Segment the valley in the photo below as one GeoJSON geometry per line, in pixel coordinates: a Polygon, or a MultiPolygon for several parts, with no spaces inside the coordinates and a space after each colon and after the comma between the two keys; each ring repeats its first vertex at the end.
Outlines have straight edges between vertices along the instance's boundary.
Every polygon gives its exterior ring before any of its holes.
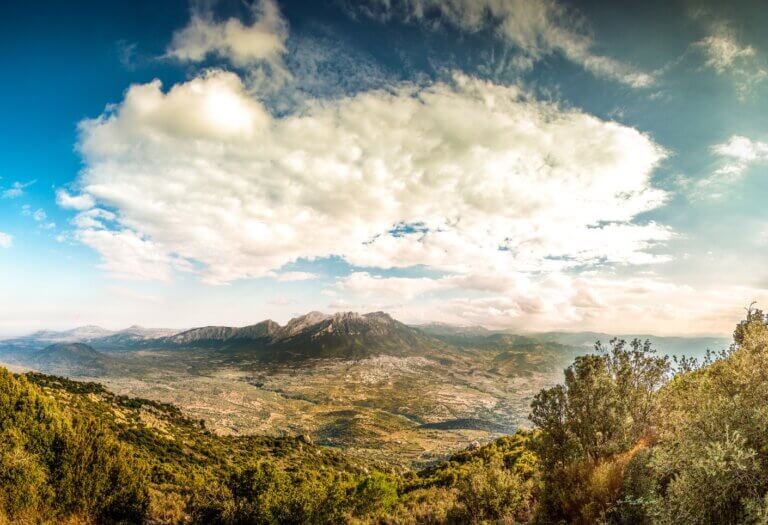
{"type": "Polygon", "coordinates": [[[283,327],[269,320],[245,328],[207,327],[178,332],[133,327],[113,334],[91,327],[64,333],[41,332],[28,337],[0,342],[0,360],[4,364],[102,383],[117,394],[145,398],[180,406],[190,418],[205,420],[206,427],[219,435],[302,436],[318,444],[342,449],[352,457],[388,467],[401,468],[429,465],[460,449],[481,444],[529,425],[527,419],[531,399],[538,391],[560,382],[563,368],[590,347],[480,329],[433,325],[410,327],[382,313],[360,315],[352,313],[326,315],[314,312],[293,319],[283,327]]]}

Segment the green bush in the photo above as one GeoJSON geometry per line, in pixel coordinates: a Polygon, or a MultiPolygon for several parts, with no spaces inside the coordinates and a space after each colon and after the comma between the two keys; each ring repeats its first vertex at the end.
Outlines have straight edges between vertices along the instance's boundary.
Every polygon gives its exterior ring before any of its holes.
{"type": "Polygon", "coordinates": [[[497,458],[489,464],[479,461],[472,462],[469,466],[467,475],[460,480],[458,486],[457,505],[451,513],[451,517],[459,523],[466,523],[477,524],[481,523],[512,522],[528,518],[529,511],[531,484],[524,482],[518,474],[504,466],[502,462],[497,458]]]}

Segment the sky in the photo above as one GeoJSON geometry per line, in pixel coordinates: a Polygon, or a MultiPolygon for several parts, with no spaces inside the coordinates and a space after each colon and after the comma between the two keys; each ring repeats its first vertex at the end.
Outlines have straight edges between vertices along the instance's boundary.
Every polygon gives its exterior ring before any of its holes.
{"type": "Polygon", "coordinates": [[[0,219],[0,336],[94,324],[117,329],[133,324],[180,328],[214,324],[247,325],[269,318],[282,322],[307,311],[385,311],[408,323],[440,322],[528,332],[554,330],[665,334],[728,334],[751,302],[768,303],[768,206],[768,39],[766,2],[603,2],[539,0],[168,0],[161,2],[3,2],[0,11],[0,219]]]}

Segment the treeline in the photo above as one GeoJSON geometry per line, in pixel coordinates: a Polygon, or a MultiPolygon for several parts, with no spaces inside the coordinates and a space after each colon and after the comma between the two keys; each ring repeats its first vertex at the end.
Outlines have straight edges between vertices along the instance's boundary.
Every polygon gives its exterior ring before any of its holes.
{"type": "Polygon", "coordinates": [[[99,386],[39,375],[16,376],[0,369],[0,522],[51,523],[213,523],[230,524],[327,523],[518,523],[691,524],[768,523],[768,324],[762,311],[752,309],[735,330],[732,349],[699,363],[685,359],[674,362],[655,353],[648,343],[613,340],[593,354],[578,357],[565,373],[564,384],[539,392],[532,404],[533,427],[475,450],[459,453],[446,462],[419,472],[396,473],[355,462],[337,452],[310,444],[307,439],[250,437],[234,438],[211,436],[200,422],[188,419],[174,406],[114,396],[99,386]]]}

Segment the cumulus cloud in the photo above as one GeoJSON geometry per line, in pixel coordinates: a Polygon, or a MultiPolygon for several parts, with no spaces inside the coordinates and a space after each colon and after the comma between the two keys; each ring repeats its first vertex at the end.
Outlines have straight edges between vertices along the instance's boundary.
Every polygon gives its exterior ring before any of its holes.
{"type": "Polygon", "coordinates": [[[355,3],[355,9],[377,19],[389,19],[394,17],[435,26],[446,24],[469,33],[485,30],[493,30],[521,51],[530,62],[558,53],[595,75],[615,80],[636,88],[647,87],[656,82],[653,74],[646,73],[615,59],[595,53],[593,40],[584,29],[583,21],[574,13],[554,0],[370,0],[365,3],[355,3]]]}
{"type": "Polygon", "coordinates": [[[638,130],[532,99],[520,90],[458,75],[452,81],[421,87],[408,84],[337,99],[310,101],[302,112],[274,118],[248,94],[237,75],[215,70],[164,92],[159,81],[130,87],[122,102],[98,118],[81,122],[79,147],[86,165],[78,182],[83,191],[116,213],[116,227],[108,230],[84,223],[79,225],[79,238],[101,252],[111,270],[128,276],[131,258],[137,258],[137,274],[166,277],[179,260],[189,261],[209,283],[267,275],[296,260],[338,256],[355,265],[385,268],[421,265],[461,275],[553,271],[569,266],[611,263],[642,264],[665,260],[649,250],[672,235],[669,229],[656,223],[634,224],[636,215],[659,206],[667,195],[651,185],[651,174],[666,152],[638,130]],[[122,240],[142,249],[120,248],[122,240]]]}
{"type": "Polygon", "coordinates": [[[212,55],[225,59],[238,67],[247,67],[267,63],[277,71],[284,72],[282,57],[286,50],[286,42],[288,35],[288,25],[274,0],[255,0],[249,8],[253,20],[251,24],[244,24],[237,18],[232,18],[222,21],[216,21],[212,12],[194,9],[188,25],[175,33],[167,50],[167,55],[181,61],[192,62],[200,62],[212,55]]]}
{"type": "Polygon", "coordinates": [[[12,246],[13,242],[13,237],[9,234],[2,232],[0,232],[0,248],[9,248],[12,246]]]}
{"type": "Polygon", "coordinates": [[[768,143],[752,140],[743,136],[733,135],[729,140],[724,143],[714,145],[712,149],[714,153],[731,161],[736,163],[738,167],[737,171],[743,171],[750,163],[768,160],[768,143]]]}
{"type": "Polygon", "coordinates": [[[754,87],[768,77],[768,71],[759,61],[755,49],[751,46],[740,43],[734,29],[728,24],[722,21],[718,21],[712,24],[709,35],[693,45],[704,53],[706,67],[710,67],[719,75],[732,75],[738,93],[741,98],[746,97],[754,87]]]}
{"type": "Polygon", "coordinates": [[[82,211],[95,207],[95,201],[91,196],[86,194],[76,195],[71,195],[65,190],[61,189],[56,191],[56,201],[59,206],[66,209],[70,209],[82,211]]]}

